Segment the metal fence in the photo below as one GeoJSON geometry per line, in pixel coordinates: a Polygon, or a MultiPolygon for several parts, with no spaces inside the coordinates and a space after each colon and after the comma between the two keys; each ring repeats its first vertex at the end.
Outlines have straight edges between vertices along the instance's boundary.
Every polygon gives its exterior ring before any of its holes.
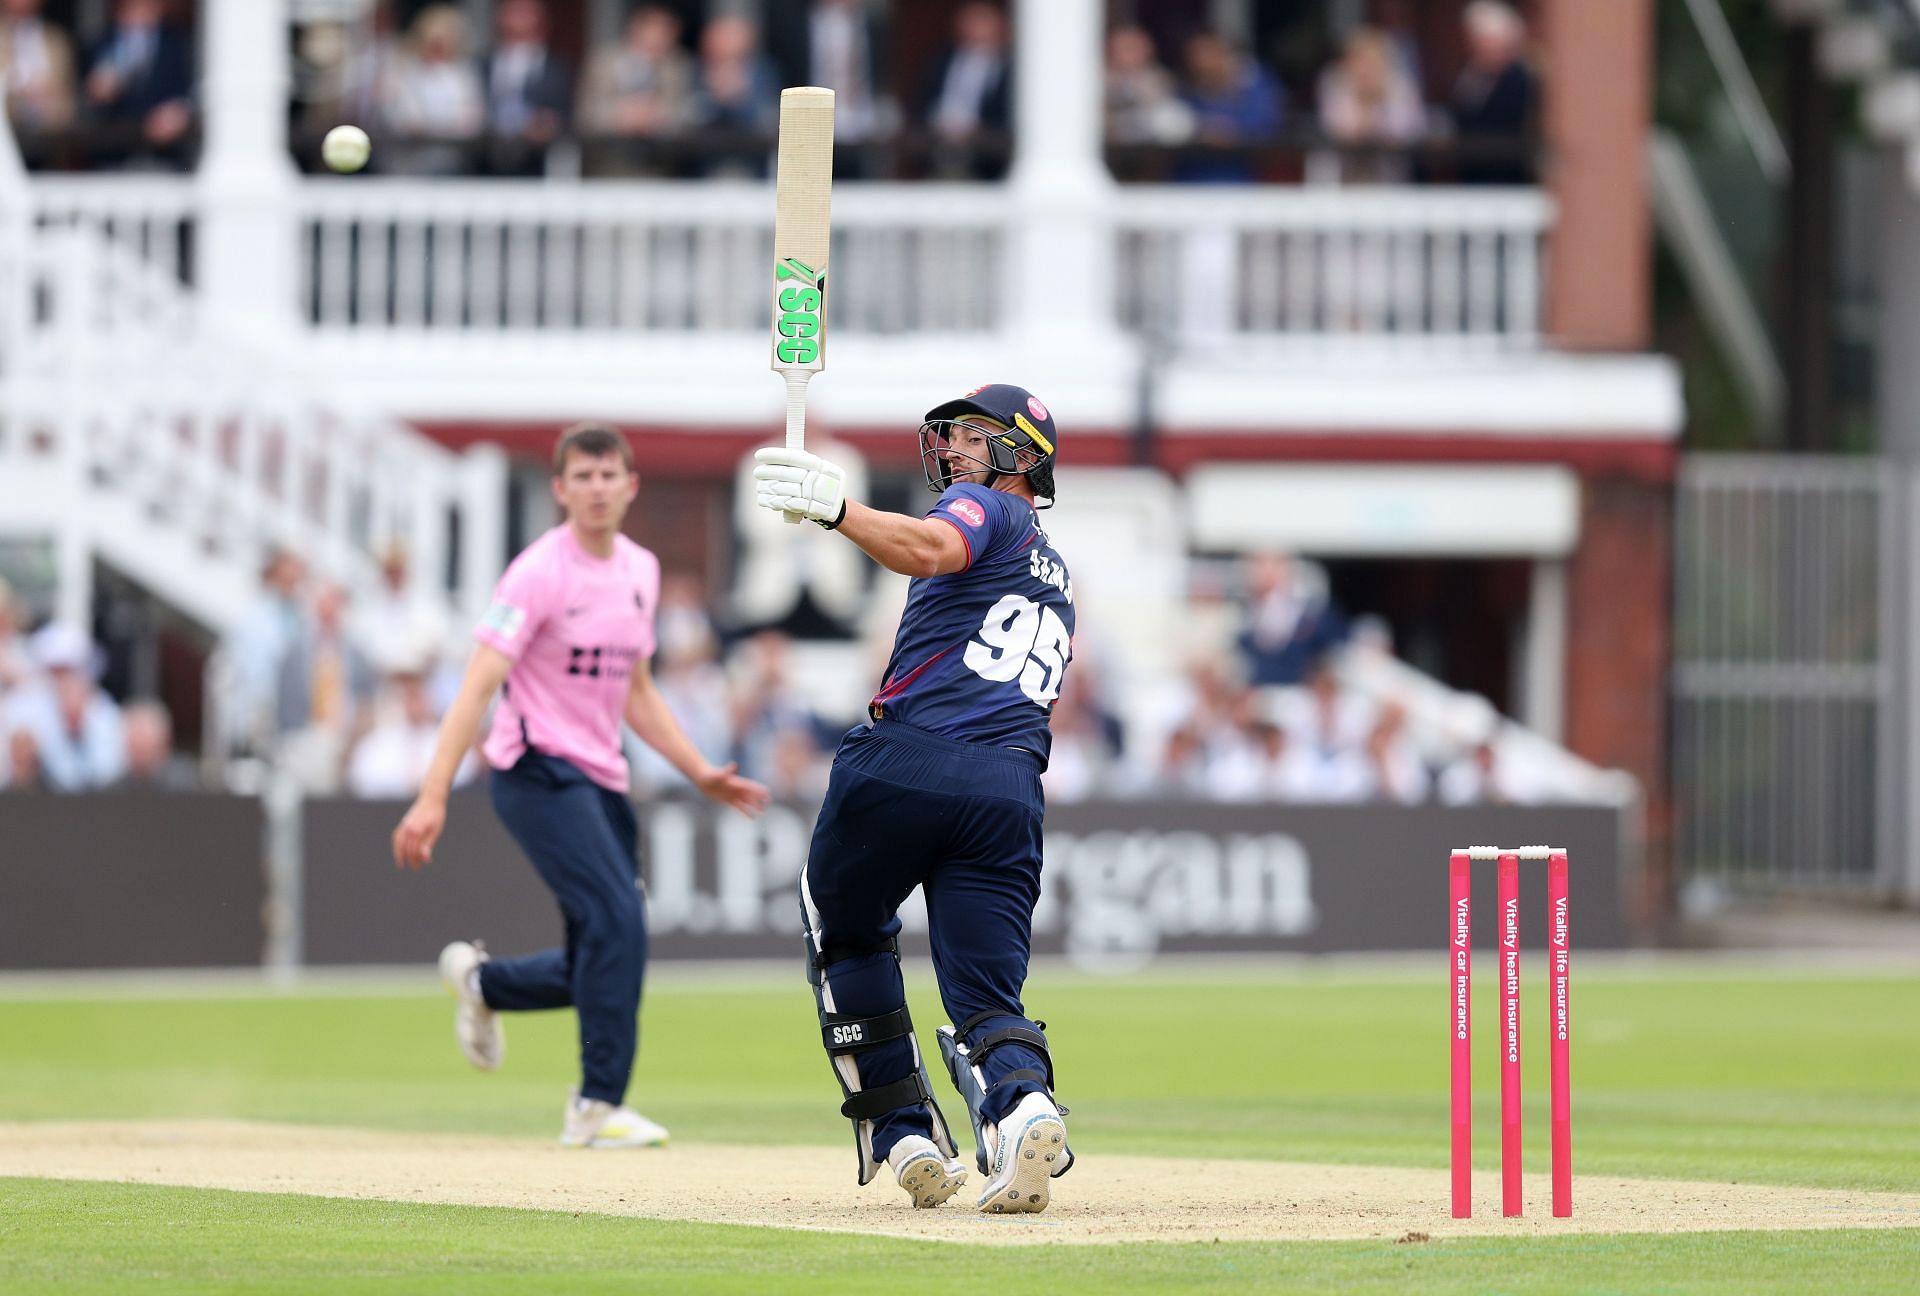
{"type": "Polygon", "coordinates": [[[1901,560],[1909,470],[1878,459],[1716,455],[1695,457],[1681,470],[1676,548],[1673,713],[1676,861],[1682,876],[1777,890],[1895,896],[1907,885],[1903,855],[1909,811],[1902,790],[1901,560]]]}

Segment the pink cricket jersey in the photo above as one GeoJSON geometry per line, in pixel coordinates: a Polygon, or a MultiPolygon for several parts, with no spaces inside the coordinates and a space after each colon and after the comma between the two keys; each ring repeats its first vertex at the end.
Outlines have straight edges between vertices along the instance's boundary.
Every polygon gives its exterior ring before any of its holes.
{"type": "Polygon", "coordinates": [[[654,554],[623,536],[616,537],[614,553],[604,560],[587,553],[563,522],[533,542],[510,564],[474,637],[514,660],[482,752],[494,769],[510,769],[528,747],[570,761],[600,785],[624,794],[629,788],[629,772],[620,741],[625,701],[634,665],[651,657],[655,648],[655,616],[660,590],[660,564],[654,554]]]}

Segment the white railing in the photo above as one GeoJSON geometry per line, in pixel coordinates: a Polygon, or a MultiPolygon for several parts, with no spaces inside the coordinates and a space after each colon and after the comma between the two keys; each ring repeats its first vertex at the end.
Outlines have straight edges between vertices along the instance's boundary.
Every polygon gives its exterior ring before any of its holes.
{"type": "Polygon", "coordinates": [[[196,254],[194,243],[197,199],[191,179],[172,176],[109,176],[48,174],[34,176],[30,184],[34,227],[40,230],[86,230],[117,247],[126,248],[181,283],[192,283],[196,254]]]}
{"type": "MultiPolygon", "coordinates": [[[[764,327],[770,201],[764,186],[741,182],[596,182],[579,184],[362,178],[305,180],[292,187],[287,219],[298,231],[297,301],[288,307],[307,328],[333,336],[413,335],[433,338],[663,334],[687,336],[755,333],[764,327]]],[[[1102,223],[1112,239],[1117,321],[1168,339],[1406,351],[1524,351],[1541,346],[1544,244],[1552,203],[1540,190],[1132,186],[1117,189],[1102,223]]],[[[1011,279],[1017,212],[1003,188],[981,185],[846,184],[835,191],[834,330],[852,335],[997,334],[1034,306],[1011,279]]],[[[90,228],[187,283],[222,249],[198,244],[194,180],[180,177],[59,176],[34,180],[34,217],[40,228],[90,228]]]]}
{"type": "Polygon", "coordinates": [[[1188,187],[1129,189],[1117,221],[1116,305],[1122,326],[1178,340],[1280,340],[1447,349],[1531,349],[1541,344],[1542,242],[1551,221],[1551,203],[1541,191],[1413,188],[1315,189],[1188,187]]]}
{"type": "MultiPolygon", "coordinates": [[[[436,334],[517,331],[753,332],[764,329],[771,248],[770,201],[763,186],[743,183],[610,182],[566,187],[508,182],[315,181],[299,190],[304,318],[321,329],[427,330],[436,334]]],[[[989,332],[1002,320],[1001,275],[1006,229],[988,187],[843,185],[835,192],[832,328],[846,333],[989,332]]]]}

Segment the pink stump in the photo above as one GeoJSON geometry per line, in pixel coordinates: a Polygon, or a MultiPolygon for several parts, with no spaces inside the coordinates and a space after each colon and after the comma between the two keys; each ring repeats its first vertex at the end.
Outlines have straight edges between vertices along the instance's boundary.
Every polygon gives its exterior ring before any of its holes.
{"type": "Polygon", "coordinates": [[[1471,1120],[1472,1094],[1471,1037],[1471,857],[1464,851],[1455,851],[1450,858],[1449,950],[1450,954],[1449,1030],[1451,1055],[1451,1129],[1452,1217],[1462,1219],[1471,1217],[1472,1147],[1471,1120]]]}
{"type": "Polygon", "coordinates": [[[1501,1137],[1503,1216],[1522,1215],[1522,1148],[1520,1016],[1519,862],[1517,854],[1505,853],[1498,860],[1498,918],[1500,974],[1501,1137]]]}
{"type": "Polygon", "coordinates": [[[1551,1040],[1550,1085],[1551,1090],[1552,1212],[1555,1217],[1570,1217],[1572,1213],[1569,1046],[1570,1038],[1570,927],[1568,905],[1568,856],[1557,852],[1549,858],[1548,876],[1551,1040]]]}

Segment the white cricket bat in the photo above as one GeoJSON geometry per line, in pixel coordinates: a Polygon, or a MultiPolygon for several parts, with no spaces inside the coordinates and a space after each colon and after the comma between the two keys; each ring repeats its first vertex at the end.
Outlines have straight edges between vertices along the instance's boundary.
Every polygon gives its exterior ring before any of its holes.
{"type": "MultiPolygon", "coordinates": [[[[795,87],[782,90],[778,142],[771,349],[771,368],[784,377],[787,391],[786,442],[789,449],[804,449],[806,387],[811,376],[824,368],[827,272],[830,238],[830,215],[834,122],[834,91],[816,87],[795,87]]],[[[798,515],[787,515],[788,522],[799,522],[798,515]]]]}

